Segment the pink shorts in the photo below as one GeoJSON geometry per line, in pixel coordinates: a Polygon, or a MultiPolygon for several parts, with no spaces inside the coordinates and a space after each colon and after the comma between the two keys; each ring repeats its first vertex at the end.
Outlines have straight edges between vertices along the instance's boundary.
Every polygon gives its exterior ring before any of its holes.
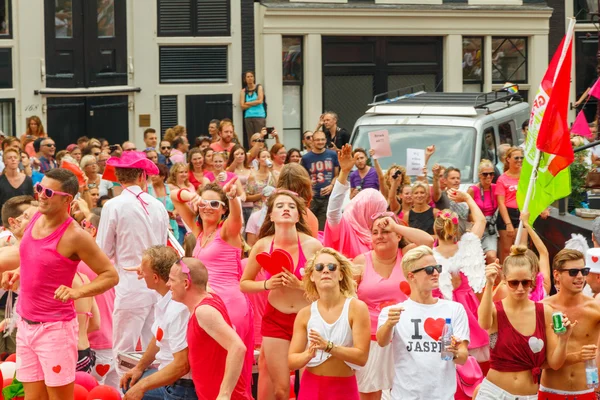
{"type": "Polygon", "coordinates": [[[31,382],[44,381],[46,386],[53,387],[63,386],[74,382],[78,354],[77,350],[78,336],[78,323],[76,318],[69,321],[50,322],[37,324],[30,324],[19,318],[17,333],[17,379],[22,382],[31,382]]]}
{"type": "Polygon", "coordinates": [[[301,378],[298,400],[359,400],[359,394],[356,376],[342,377],[319,376],[305,370],[301,378]]]}

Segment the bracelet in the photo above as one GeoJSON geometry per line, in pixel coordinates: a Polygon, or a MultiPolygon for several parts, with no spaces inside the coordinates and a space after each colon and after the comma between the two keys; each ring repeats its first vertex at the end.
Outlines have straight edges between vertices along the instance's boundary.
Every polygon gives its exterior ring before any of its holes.
{"type": "Polygon", "coordinates": [[[328,342],[326,348],[323,350],[327,353],[330,353],[334,345],[333,342],[329,341],[328,342]]]}
{"type": "Polygon", "coordinates": [[[236,198],[236,196],[232,196],[226,195],[226,197],[230,200],[232,200],[236,198]]]}
{"type": "Polygon", "coordinates": [[[512,222],[508,222],[510,223],[505,223],[506,226],[512,225],[511,226],[513,225],[512,222]]]}
{"type": "Polygon", "coordinates": [[[180,189],[176,196],[178,201],[182,203],[186,203],[185,202],[181,197],[181,193],[184,191],[190,192],[190,190],[186,188],[181,188],[183,189],[180,189]]]}
{"type": "Polygon", "coordinates": [[[267,285],[267,281],[269,280],[265,280],[263,281],[264,285],[264,290],[268,290],[267,285]]]}

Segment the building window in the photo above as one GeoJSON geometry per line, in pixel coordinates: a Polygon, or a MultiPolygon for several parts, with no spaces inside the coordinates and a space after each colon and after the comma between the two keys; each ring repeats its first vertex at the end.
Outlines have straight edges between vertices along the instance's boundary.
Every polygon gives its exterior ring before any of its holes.
{"type": "Polygon", "coordinates": [[[227,46],[202,46],[184,47],[174,46],[164,47],[159,47],[159,79],[161,84],[169,84],[180,83],[184,84],[207,83],[227,83],[228,79],[228,61],[227,46]]]}
{"type": "Polygon", "coordinates": [[[484,42],[482,37],[463,37],[463,60],[462,64],[463,76],[463,92],[483,92],[483,65],[482,61],[483,55],[483,44],[484,42]]]}
{"type": "Polygon", "coordinates": [[[183,36],[187,37],[226,36],[230,36],[230,0],[157,0],[158,20],[158,36],[183,36]]]}
{"type": "Polygon", "coordinates": [[[177,102],[178,100],[176,95],[170,95],[166,96],[160,96],[160,122],[161,138],[167,129],[173,127],[178,124],[178,106],[177,102]]]}
{"type": "Polygon", "coordinates": [[[574,10],[576,18],[578,22],[591,22],[594,20],[598,20],[597,16],[595,15],[598,11],[598,0],[574,0],[574,10]]]}
{"type": "Polygon", "coordinates": [[[11,0],[0,0],[0,38],[12,38],[12,29],[11,22],[12,24],[11,11],[11,0]]]}
{"type": "Polygon", "coordinates": [[[13,87],[12,59],[12,48],[0,48],[0,89],[9,89],[13,87]]]}
{"type": "Polygon", "coordinates": [[[0,131],[7,136],[15,136],[16,127],[15,126],[15,103],[14,99],[0,99],[0,131]]]}
{"type": "Polygon", "coordinates": [[[492,77],[493,83],[504,83],[508,82],[517,83],[527,83],[527,38],[492,37],[492,77]]]}
{"type": "Polygon", "coordinates": [[[282,39],[282,61],[283,101],[283,129],[284,135],[296,136],[301,138],[302,134],[302,100],[303,70],[302,37],[288,37],[284,36],[282,39]]]}

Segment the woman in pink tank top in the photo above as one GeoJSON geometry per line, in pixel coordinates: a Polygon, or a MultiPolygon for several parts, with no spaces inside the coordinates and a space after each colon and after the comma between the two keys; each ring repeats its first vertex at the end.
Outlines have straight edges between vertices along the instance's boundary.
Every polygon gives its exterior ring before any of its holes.
{"type": "Polygon", "coordinates": [[[177,211],[188,226],[192,228],[192,232],[197,238],[196,246],[193,252],[193,256],[201,261],[208,270],[208,286],[223,299],[233,326],[245,345],[247,350],[245,362],[242,373],[249,383],[251,380],[252,366],[254,359],[253,351],[254,347],[252,316],[252,310],[249,300],[245,294],[240,291],[239,284],[242,272],[241,261],[241,255],[242,243],[240,233],[243,224],[241,206],[238,196],[237,176],[235,177],[222,188],[218,183],[210,183],[199,189],[199,195],[186,189],[171,191],[171,197],[177,211]],[[199,210],[197,221],[196,215],[186,203],[199,210]]]}
{"type": "Polygon", "coordinates": [[[486,285],[478,312],[480,327],[489,333],[491,351],[490,368],[480,388],[477,399],[492,400],[500,398],[499,394],[507,392],[513,396],[528,400],[537,398],[541,368],[544,363],[556,370],[562,366],[567,357],[567,343],[572,331],[572,323],[563,315],[563,323],[567,330],[562,336],[554,333],[552,326],[553,309],[548,305],[536,303],[529,299],[529,294],[533,287],[535,278],[530,258],[525,255],[527,246],[513,246],[509,257],[505,259],[502,270],[508,290],[508,297],[494,304],[492,299],[494,282],[498,274],[497,264],[489,264],[485,269],[486,285]]]}
{"type": "MultiPolygon", "coordinates": [[[[311,231],[305,220],[306,208],[304,201],[293,192],[279,189],[269,199],[267,205],[267,218],[261,229],[257,243],[253,247],[240,285],[243,292],[252,293],[270,291],[262,322],[261,333],[263,337],[261,356],[259,360],[259,398],[263,399],[273,398],[273,392],[276,399],[289,398],[289,371],[287,367],[287,357],[295,319],[298,311],[309,304],[305,296],[301,280],[304,273],[304,265],[322,245],[319,241],[311,236],[311,231]],[[293,273],[288,271],[278,273],[260,282],[255,280],[261,268],[256,256],[261,252],[270,253],[277,249],[285,249],[291,256],[293,273]]],[[[280,268],[282,265],[273,265],[272,268],[280,268]]]]}
{"type": "Polygon", "coordinates": [[[358,256],[352,261],[360,271],[360,275],[355,277],[358,283],[357,297],[366,303],[370,314],[370,334],[371,338],[369,358],[365,367],[356,372],[359,391],[363,400],[380,400],[383,390],[391,388],[393,381],[393,355],[391,346],[380,347],[376,340],[377,323],[380,312],[384,307],[405,301],[410,293],[410,289],[402,271],[401,260],[404,253],[417,245],[433,246],[433,238],[424,231],[408,227],[397,219],[392,211],[374,215],[371,237],[373,250],[358,256]]]}

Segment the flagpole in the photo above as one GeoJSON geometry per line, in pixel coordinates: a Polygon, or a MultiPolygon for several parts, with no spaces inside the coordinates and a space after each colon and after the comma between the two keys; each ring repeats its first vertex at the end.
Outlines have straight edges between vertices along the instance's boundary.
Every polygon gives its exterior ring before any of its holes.
{"type": "MultiPolygon", "coordinates": [[[[527,212],[528,210],[530,201],[533,194],[533,190],[537,176],[537,171],[538,167],[541,157],[541,151],[536,148],[535,156],[531,176],[523,206],[522,212],[527,212]]],[[[516,237],[514,244],[519,246],[523,231],[523,222],[521,219],[518,229],[516,237]]]]}

